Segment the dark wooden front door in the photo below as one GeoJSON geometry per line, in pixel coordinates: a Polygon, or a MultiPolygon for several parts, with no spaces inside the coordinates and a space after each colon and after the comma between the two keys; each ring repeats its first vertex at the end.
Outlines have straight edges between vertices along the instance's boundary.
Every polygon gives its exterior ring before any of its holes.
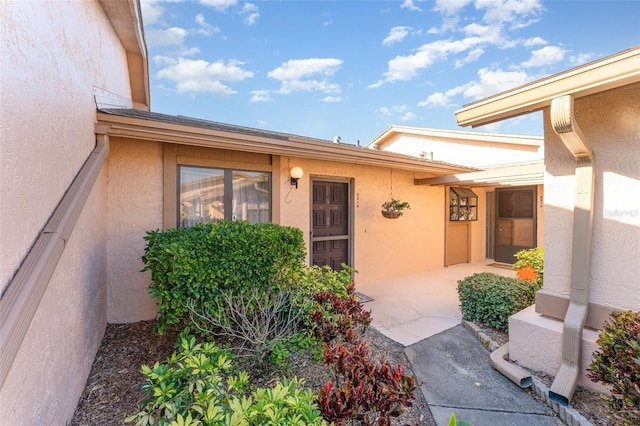
{"type": "Polygon", "coordinates": [[[349,224],[349,184],[345,182],[314,181],[312,186],[313,190],[312,199],[313,208],[312,215],[312,264],[320,266],[328,265],[335,270],[341,270],[341,263],[350,264],[349,255],[350,251],[349,224]]]}
{"type": "Polygon", "coordinates": [[[522,188],[496,188],[496,238],[495,261],[512,264],[516,261],[514,254],[521,250],[536,247],[536,223],[537,219],[536,208],[536,187],[522,188]]]}

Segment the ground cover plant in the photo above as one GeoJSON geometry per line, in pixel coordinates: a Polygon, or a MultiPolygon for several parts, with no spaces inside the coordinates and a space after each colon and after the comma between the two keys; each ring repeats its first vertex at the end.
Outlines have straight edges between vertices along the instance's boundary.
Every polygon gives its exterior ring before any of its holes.
{"type": "Polygon", "coordinates": [[[598,351],[594,352],[587,376],[593,381],[600,382],[611,386],[611,394],[610,403],[615,412],[615,417],[626,425],[640,424],[640,312],[628,311],[624,312],[614,312],[605,324],[596,343],[601,347],[598,351]]]}
{"type": "Polygon", "coordinates": [[[483,324],[501,330],[506,330],[508,326],[508,317],[531,305],[535,302],[535,292],[540,288],[536,282],[529,282],[488,272],[474,274],[459,281],[457,287],[462,315],[465,320],[483,324]]]}

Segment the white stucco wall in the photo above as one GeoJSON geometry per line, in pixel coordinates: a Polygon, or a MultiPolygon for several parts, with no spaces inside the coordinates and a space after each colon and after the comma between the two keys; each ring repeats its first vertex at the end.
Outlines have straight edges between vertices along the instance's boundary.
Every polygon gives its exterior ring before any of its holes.
{"type": "Polygon", "coordinates": [[[146,244],[144,238],[147,230],[162,229],[163,206],[162,143],[113,138],[108,163],[108,226],[109,230],[108,243],[108,322],[121,323],[153,319],[157,312],[155,302],[148,296],[147,289],[150,283],[150,272],[140,273],[144,265],[141,260],[146,244]]]}
{"type": "Polygon", "coordinates": [[[103,169],[77,223],[18,352],[8,376],[0,391],[0,425],[64,425],[72,416],[82,392],[106,325],[106,233],[106,173],[103,169]]]}
{"type": "MultiPolygon", "coordinates": [[[[130,100],[130,93],[125,52],[99,5],[93,1],[44,2],[4,1],[0,3],[1,23],[0,138],[0,239],[0,290],[4,290],[34,241],[95,145],[93,88],[98,87],[130,100]]],[[[64,424],[71,418],[104,331],[106,319],[106,174],[103,170],[66,245],[65,251],[44,294],[9,374],[0,392],[0,422],[4,424],[64,424]]]]}
{"type": "MultiPolygon", "coordinates": [[[[596,189],[594,212],[591,277],[591,302],[623,309],[640,310],[640,202],[640,83],[632,86],[575,101],[575,115],[578,124],[591,143],[595,154],[596,189]]],[[[573,223],[574,173],[574,162],[555,133],[551,130],[546,133],[545,218],[545,291],[561,295],[568,295],[570,286],[572,227],[573,223]]]]}
{"type": "Polygon", "coordinates": [[[0,3],[0,16],[2,20],[1,54],[0,107],[0,156],[2,160],[0,171],[0,238],[7,243],[0,246],[0,290],[4,289],[46,221],[95,145],[94,126],[95,119],[94,86],[106,89],[123,97],[130,98],[125,52],[98,4],[93,1],[49,2],[7,1],[0,3]]]}
{"type": "Polygon", "coordinates": [[[543,146],[537,147],[528,145],[474,142],[470,141],[446,141],[431,140],[409,135],[398,135],[391,144],[385,146],[382,150],[419,157],[422,152],[426,153],[426,158],[449,163],[481,168],[505,164],[528,162],[542,160],[543,156],[543,146]]]}
{"type": "MultiPolygon", "coordinates": [[[[595,157],[595,198],[592,251],[590,302],[622,310],[640,311],[640,186],[640,83],[575,100],[575,119],[592,145],[595,157]]],[[[570,293],[575,162],[551,128],[548,109],[545,113],[545,144],[546,160],[544,211],[545,221],[544,234],[545,262],[544,289],[548,293],[569,297],[570,293]]],[[[509,329],[510,339],[510,357],[527,367],[555,375],[561,362],[562,321],[546,318],[529,309],[511,317],[509,329]]],[[[591,353],[598,348],[595,342],[598,335],[597,331],[585,330],[582,345],[582,371],[579,377],[579,384],[601,390],[599,386],[584,377],[591,353]]]]}

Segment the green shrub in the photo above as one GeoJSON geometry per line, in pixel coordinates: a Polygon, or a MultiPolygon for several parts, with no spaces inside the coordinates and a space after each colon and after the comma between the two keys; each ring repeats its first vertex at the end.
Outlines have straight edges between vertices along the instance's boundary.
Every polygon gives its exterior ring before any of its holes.
{"type": "Polygon", "coordinates": [[[508,329],[508,317],[513,314],[535,303],[535,294],[537,286],[518,279],[485,272],[486,273],[477,273],[458,281],[458,292],[461,310],[464,320],[478,322],[497,329],[504,330],[508,329]]]}
{"type": "Polygon", "coordinates": [[[514,255],[517,260],[513,267],[514,270],[518,271],[518,278],[529,280],[524,276],[533,271],[533,279],[537,282],[538,289],[542,288],[543,283],[544,263],[544,252],[542,247],[536,247],[536,248],[521,250],[514,255]]]}
{"type": "Polygon", "coordinates": [[[147,232],[145,253],[142,259],[145,265],[143,271],[151,271],[152,284],[149,289],[150,296],[157,299],[159,314],[155,332],[163,333],[168,325],[180,322],[188,312],[188,303],[200,308],[214,309],[216,298],[221,292],[230,290],[238,292],[253,288],[269,289],[292,287],[294,280],[302,275],[306,250],[300,229],[271,224],[221,221],[213,224],[200,224],[192,227],[147,232]]]}
{"type": "Polygon", "coordinates": [[[126,418],[125,422],[135,422],[136,426],[159,425],[229,425],[327,425],[318,409],[313,392],[302,387],[304,381],[295,379],[276,383],[273,387],[249,390],[249,376],[243,372],[236,375],[228,375],[234,367],[228,354],[211,343],[196,343],[195,337],[188,336],[186,331],[179,337],[179,351],[168,358],[165,364],[156,363],[153,367],[143,366],[141,371],[148,378],[141,388],[150,396],[141,405],[141,411],[126,418]]]}
{"type": "Polygon", "coordinates": [[[625,424],[633,425],[640,424],[640,312],[628,311],[624,312],[614,312],[605,324],[597,342],[600,347],[599,351],[594,352],[587,376],[594,382],[601,382],[612,386],[611,390],[612,396],[610,402],[615,411],[616,417],[625,424]]]}

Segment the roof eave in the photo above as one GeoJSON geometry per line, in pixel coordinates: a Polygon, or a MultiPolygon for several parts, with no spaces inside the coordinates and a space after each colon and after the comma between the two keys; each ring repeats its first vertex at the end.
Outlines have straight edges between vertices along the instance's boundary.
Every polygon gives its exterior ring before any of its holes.
{"type": "Polygon", "coordinates": [[[329,161],[394,168],[437,175],[443,175],[478,170],[469,167],[429,161],[408,156],[341,144],[293,138],[285,139],[272,139],[268,137],[216,130],[146,119],[118,116],[98,111],[96,133],[119,137],[214,148],[245,151],[329,161]]]}
{"type": "Polygon", "coordinates": [[[126,53],[133,105],[136,109],[149,110],[150,106],[150,97],[148,71],[148,56],[143,27],[140,0],[115,1],[105,0],[97,0],[119,39],[126,53]]]}
{"type": "Polygon", "coordinates": [[[455,112],[456,120],[460,126],[480,126],[540,110],[550,105],[552,99],[564,95],[571,95],[578,98],[620,87],[640,81],[640,46],[616,54],[528,84],[467,105],[455,112]]]}

